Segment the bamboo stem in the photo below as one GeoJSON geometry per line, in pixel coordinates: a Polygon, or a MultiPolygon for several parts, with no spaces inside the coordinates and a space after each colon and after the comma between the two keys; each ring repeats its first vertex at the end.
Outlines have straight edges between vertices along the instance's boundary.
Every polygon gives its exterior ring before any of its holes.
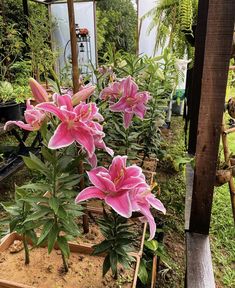
{"type": "MultiPolygon", "coordinates": [[[[67,1],[68,11],[69,20],[70,34],[71,47],[72,63],[72,69],[73,85],[73,89],[74,93],[78,92],[80,87],[79,79],[78,58],[77,39],[76,34],[75,23],[74,2],[73,0],[69,0],[67,1]]],[[[85,213],[83,216],[83,227],[84,233],[88,233],[89,231],[89,226],[88,217],[86,209],[86,205],[84,205],[85,209],[85,213]]],[[[82,159],[79,163],[79,166],[78,171],[81,176],[84,172],[83,163],[82,159]]],[[[83,176],[80,182],[80,188],[81,190],[85,188],[83,176]]]]}
{"type": "Polygon", "coordinates": [[[23,235],[23,242],[25,254],[25,265],[28,265],[30,262],[29,257],[29,253],[28,244],[26,239],[26,235],[24,233],[23,235]]]}

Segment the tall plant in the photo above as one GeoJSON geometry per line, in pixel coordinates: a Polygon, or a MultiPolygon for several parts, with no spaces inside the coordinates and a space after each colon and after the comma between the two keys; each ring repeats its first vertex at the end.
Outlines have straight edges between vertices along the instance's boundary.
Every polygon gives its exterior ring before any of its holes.
{"type": "Polygon", "coordinates": [[[155,52],[159,48],[163,48],[167,46],[171,51],[176,53],[178,57],[182,58],[187,52],[190,59],[192,51],[191,45],[187,41],[186,35],[194,33],[192,26],[196,24],[198,0],[160,0],[153,9],[152,9],[143,17],[152,17],[152,21],[149,27],[149,31],[150,31],[156,28],[156,33],[155,52]]]}

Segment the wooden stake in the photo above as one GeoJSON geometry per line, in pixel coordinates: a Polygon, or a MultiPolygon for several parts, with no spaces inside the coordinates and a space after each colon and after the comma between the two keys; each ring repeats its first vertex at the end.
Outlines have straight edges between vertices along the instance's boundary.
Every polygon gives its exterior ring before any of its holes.
{"type": "MultiPolygon", "coordinates": [[[[78,62],[78,54],[77,41],[75,25],[74,5],[74,1],[73,0],[69,0],[67,1],[68,11],[69,20],[70,34],[71,47],[72,65],[72,71],[73,85],[73,89],[74,93],[78,92],[80,87],[79,79],[80,73],[79,75],[78,62]]],[[[89,231],[89,225],[87,213],[86,205],[84,205],[85,209],[83,217],[83,225],[84,233],[88,233],[89,231]]],[[[81,176],[84,172],[83,162],[81,160],[79,163],[78,171],[81,176]]],[[[84,180],[83,176],[80,182],[80,188],[81,190],[85,188],[84,180]]]]}
{"type": "MultiPolygon", "coordinates": [[[[225,122],[223,118],[222,131],[222,139],[224,154],[224,159],[228,166],[231,167],[231,163],[229,157],[230,159],[230,153],[228,145],[227,137],[227,133],[224,133],[225,129],[225,122]]],[[[232,176],[229,182],[229,186],[231,202],[232,210],[234,221],[235,224],[235,185],[233,177],[232,176]]]]}
{"type": "Polygon", "coordinates": [[[223,114],[229,65],[235,17],[235,0],[204,0],[208,5],[207,17],[203,69],[201,85],[201,97],[198,124],[196,154],[196,161],[194,179],[190,220],[189,231],[208,235],[209,231],[216,167],[221,131],[221,126],[223,114]]]}

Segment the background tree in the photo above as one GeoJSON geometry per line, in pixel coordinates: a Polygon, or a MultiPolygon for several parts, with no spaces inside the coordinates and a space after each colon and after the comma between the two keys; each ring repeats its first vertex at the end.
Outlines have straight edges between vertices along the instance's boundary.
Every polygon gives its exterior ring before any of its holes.
{"type": "Polygon", "coordinates": [[[107,51],[107,44],[110,43],[118,50],[122,49],[122,50],[135,53],[136,49],[137,29],[137,13],[135,9],[131,0],[121,0],[117,1],[103,0],[97,2],[97,13],[98,45],[99,54],[100,56],[107,51]]]}

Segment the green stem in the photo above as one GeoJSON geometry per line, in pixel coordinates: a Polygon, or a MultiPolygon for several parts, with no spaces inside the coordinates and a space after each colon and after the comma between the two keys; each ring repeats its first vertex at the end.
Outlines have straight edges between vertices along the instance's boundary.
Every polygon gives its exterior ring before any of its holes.
{"type": "Polygon", "coordinates": [[[23,235],[23,242],[25,254],[25,265],[28,265],[30,261],[29,258],[29,253],[28,244],[26,239],[26,235],[24,233],[23,235]]]}
{"type": "Polygon", "coordinates": [[[61,252],[63,263],[64,271],[67,273],[69,269],[68,267],[68,263],[66,258],[62,251],[61,252]]]}
{"type": "Polygon", "coordinates": [[[126,145],[125,143],[126,148],[125,152],[128,157],[128,152],[129,142],[128,137],[129,139],[129,128],[127,128],[126,130],[125,128],[125,133],[126,137],[125,142],[126,140],[126,145]]]}

